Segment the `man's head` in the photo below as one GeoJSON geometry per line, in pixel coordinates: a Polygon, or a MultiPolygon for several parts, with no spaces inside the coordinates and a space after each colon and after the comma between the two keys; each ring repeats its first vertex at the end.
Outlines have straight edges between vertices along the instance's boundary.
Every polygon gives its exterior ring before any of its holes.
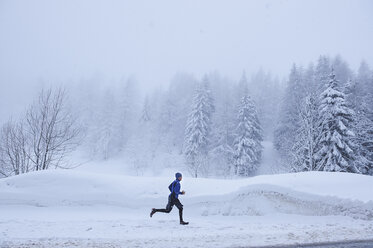
{"type": "Polygon", "coordinates": [[[180,182],[182,179],[182,174],[178,172],[175,174],[176,180],[177,178],[180,182]]]}

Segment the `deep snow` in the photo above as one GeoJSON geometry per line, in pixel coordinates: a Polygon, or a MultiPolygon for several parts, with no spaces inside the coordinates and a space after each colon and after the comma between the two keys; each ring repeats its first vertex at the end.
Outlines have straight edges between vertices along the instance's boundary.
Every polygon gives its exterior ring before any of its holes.
{"type": "Polygon", "coordinates": [[[23,247],[200,247],[223,247],[252,246],[286,244],[365,239],[371,239],[373,235],[373,177],[353,174],[317,172],[260,176],[244,179],[232,180],[192,178],[184,177],[182,188],[188,193],[180,199],[185,207],[185,220],[190,221],[190,226],[179,226],[178,221],[177,209],[170,214],[156,213],[153,218],[149,218],[150,207],[164,207],[167,202],[168,186],[174,177],[137,177],[118,174],[87,172],[83,170],[51,170],[30,173],[0,180],[0,244],[4,247],[16,245],[23,247]]]}

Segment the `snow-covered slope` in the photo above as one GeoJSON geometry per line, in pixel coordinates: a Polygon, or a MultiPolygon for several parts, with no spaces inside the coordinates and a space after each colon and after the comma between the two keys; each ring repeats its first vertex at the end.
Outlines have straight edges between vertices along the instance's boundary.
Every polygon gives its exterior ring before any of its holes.
{"type": "MultiPolygon", "coordinates": [[[[121,207],[138,208],[151,206],[154,201],[164,201],[169,193],[167,187],[173,179],[171,174],[169,178],[161,177],[137,177],[113,174],[101,174],[70,170],[50,170],[29,173],[0,180],[0,201],[2,205],[62,206],[67,205],[81,206],[108,205],[121,207]]],[[[184,178],[182,185],[187,192],[184,201],[189,203],[198,204],[204,202],[213,202],[231,199],[252,197],[252,200],[245,205],[239,205],[245,209],[263,197],[273,200],[283,198],[289,203],[290,198],[302,200],[322,202],[326,204],[341,201],[355,203],[362,206],[371,206],[373,199],[372,189],[373,185],[373,177],[344,173],[308,172],[301,173],[259,176],[245,179],[231,180],[192,178],[184,178]]]]}
{"type": "Polygon", "coordinates": [[[188,193],[180,198],[185,208],[185,219],[191,222],[190,226],[182,228],[177,222],[177,210],[168,215],[157,213],[151,220],[148,215],[151,207],[163,208],[167,202],[168,191],[167,187],[173,178],[159,177],[135,177],[115,174],[92,173],[76,170],[52,170],[36,172],[0,180],[0,241],[17,243],[34,242],[49,242],[48,239],[79,242],[86,238],[94,239],[98,242],[108,242],[121,246],[123,239],[130,246],[150,242],[148,246],[163,247],[171,246],[172,240],[170,233],[179,240],[179,245],[189,247],[191,240],[198,244],[206,246],[206,242],[214,240],[223,246],[253,244],[257,245],[349,239],[365,239],[373,237],[373,195],[371,191],[373,187],[373,177],[353,174],[316,172],[259,176],[245,179],[233,180],[183,178],[182,187],[188,193]],[[199,241],[192,238],[197,232],[200,237],[199,241]],[[97,237],[105,240],[98,241],[97,237]]]}

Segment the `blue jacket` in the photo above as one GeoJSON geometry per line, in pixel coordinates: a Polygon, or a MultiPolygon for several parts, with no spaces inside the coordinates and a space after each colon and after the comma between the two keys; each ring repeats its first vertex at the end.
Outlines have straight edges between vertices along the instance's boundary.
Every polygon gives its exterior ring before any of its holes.
{"type": "Polygon", "coordinates": [[[174,180],[169,186],[169,189],[171,193],[170,192],[170,197],[173,193],[176,199],[177,197],[178,199],[178,195],[183,193],[181,192],[180,191],[180,181],[178,179],[174,180]]]}

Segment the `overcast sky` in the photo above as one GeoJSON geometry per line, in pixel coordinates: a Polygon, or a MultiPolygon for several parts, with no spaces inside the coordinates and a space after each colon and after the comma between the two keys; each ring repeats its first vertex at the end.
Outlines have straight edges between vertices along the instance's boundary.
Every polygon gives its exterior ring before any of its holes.
{"type": "Polygon", "coordinates": [[[328,1],[286,1],[210,0],[134,1],[67,1],[0,0],[0,115],[4,115],[27,99],[23,96],[37,88],[35,82],[42,80],[54,83],[75,80],[97,74],[116,79],[132,75],[139,81],[151,88],[157,85],[167,83],[176,72],[190,72],[199,77],[204,73],[216,70],[233,79],[238,79],[243,71],[252,72],[261,67],[282,77],[286,75],[293,62],[304,64],[316,59],[321,54],[333,55],[340,54],[348,61],[354,70],[364,58],[371,66],[373,62],[373,1],[342,0],[328,1]]]}

